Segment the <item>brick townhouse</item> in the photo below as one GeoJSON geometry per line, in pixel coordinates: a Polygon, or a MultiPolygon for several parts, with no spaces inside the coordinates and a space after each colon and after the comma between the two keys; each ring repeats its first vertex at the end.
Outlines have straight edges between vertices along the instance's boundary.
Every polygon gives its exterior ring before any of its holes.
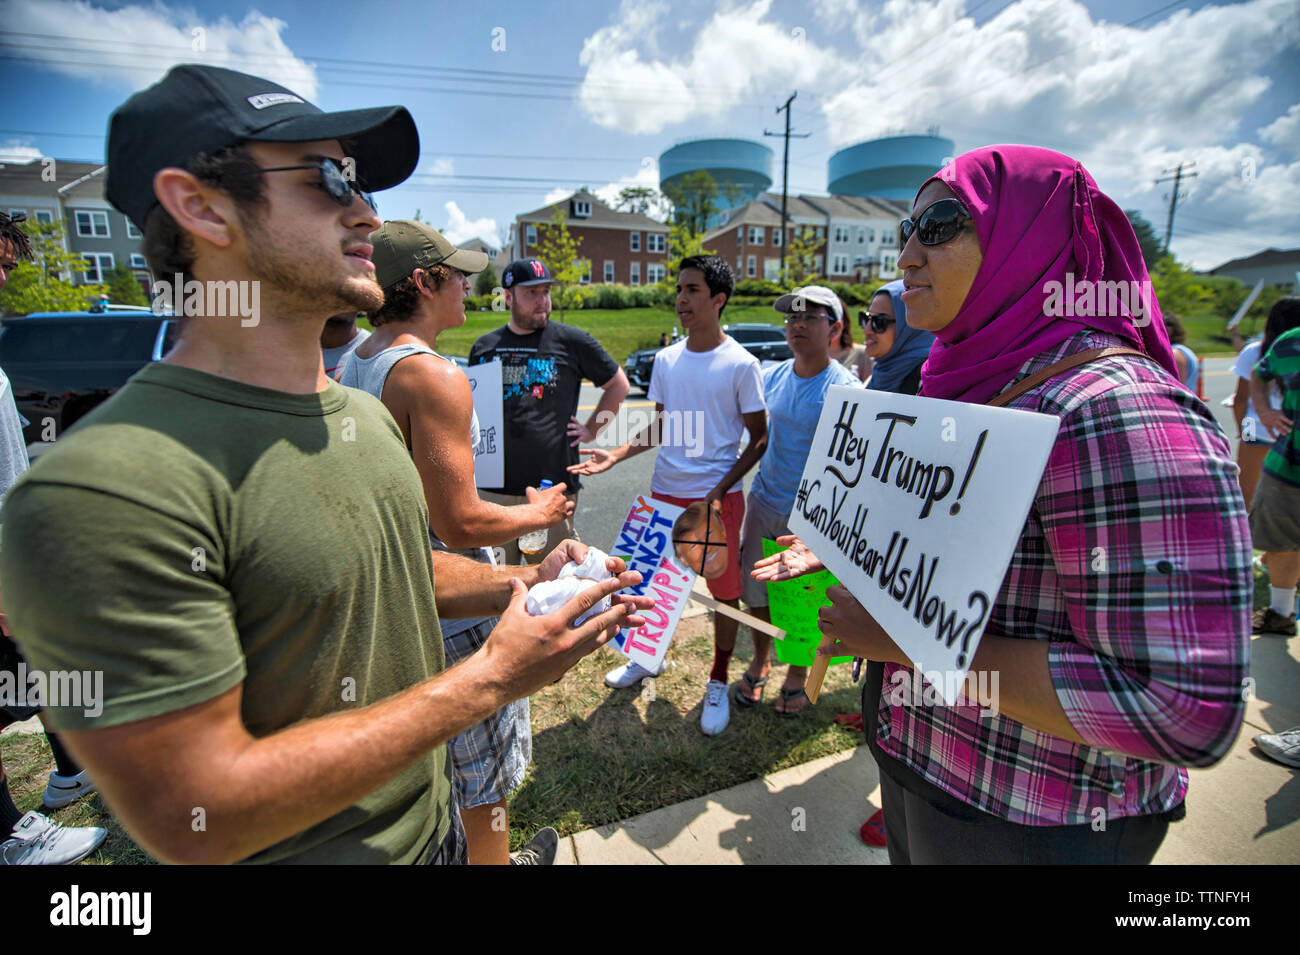
{"type": "Polygon", "coordinates": [[[658,282],[665,277],[668,251],[668,226],[642,214],[616,211],[586,190],[580,191],[553,204],[516,217],[508,242],[513,259],[540,255],[539,239],[542,227],[549,225],[557,207],[565,209],[567,226],[571,236],[580,241],[577,254],[586,267],[583,282],[621,284],[634,286],[658,282]]]}

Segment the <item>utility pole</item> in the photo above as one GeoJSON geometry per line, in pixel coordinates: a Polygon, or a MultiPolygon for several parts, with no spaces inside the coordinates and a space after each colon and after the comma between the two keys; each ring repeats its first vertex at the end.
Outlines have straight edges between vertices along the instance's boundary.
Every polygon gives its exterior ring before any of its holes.
{"type": "MultiPolygon", "coordinates": [[[[1164,255],[1169,253],[1176,204],[1179,197],[1179,188],[1182,178],[1194,178],[1198,174],[1194,172],[1183,174],[1184,166],[1190,168],[1195,166],[1195,161],[1184,163],[1180,162],[1174,171],[1172,179],[1174,184],[1170,197],[1170,203],[1164,245],[1164,255]]],[[[1156,184],[1170,181],[1171,176],[1156,180],[1156,184]]],[[[1171,172],[1166,168],[1165,173],[1171,172]]]]}
{"type": "Polygon", "coordinates": [[[792,135],[796,138],[806,138],[812,134],[792,134],[790,129],[791,119],[790,105],[797,96],[796,90],[787,100],[783,106],[776,109],[777,113],[786,112],[784,134],[764,130],[764,136],[775,137],[784,136],[784,150],[782,185],[781,225],[782,235],[780,261],[780,272],[784,275],[784,268],[786,249],[789,243],[789,231],[787,221],[789,141],[792,135]]]}

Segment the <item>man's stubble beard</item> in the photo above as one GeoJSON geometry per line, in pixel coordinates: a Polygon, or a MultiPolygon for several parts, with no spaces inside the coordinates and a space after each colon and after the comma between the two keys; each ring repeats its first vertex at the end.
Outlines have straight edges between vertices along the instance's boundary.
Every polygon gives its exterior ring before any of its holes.
{"type": "Polygon", "coordinates": [[[263,284],[269,298],[278,300],[284,310],[316,316],[323,312],[331,316],[347,310],[364,311],[372,314],[384,305],[383,293],[374,277],[343,276],[341,272],[329,273],[325,267],[314,267],[300,254],[294,254],[292,244],[277,240],[256,212],[247,215],[241,208],[239,215],[247,240],[250,274],[263,284]]]}

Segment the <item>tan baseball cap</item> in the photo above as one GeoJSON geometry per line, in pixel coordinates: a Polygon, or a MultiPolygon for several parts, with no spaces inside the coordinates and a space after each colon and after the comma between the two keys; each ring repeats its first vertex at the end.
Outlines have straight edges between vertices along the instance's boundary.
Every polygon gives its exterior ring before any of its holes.
{"type": "Polygon", "coordinates": [[[471,275],[484,270],[490,259],[484,252],[458,248],[437,231],[422,223],[409,220],[384,221],[383,226],[369,237],[373,247],[372,260],[375,266],[377,282],[383,288],[388,288],[409,275],[417,268],[427,269],[442,263],[471,275]]]}

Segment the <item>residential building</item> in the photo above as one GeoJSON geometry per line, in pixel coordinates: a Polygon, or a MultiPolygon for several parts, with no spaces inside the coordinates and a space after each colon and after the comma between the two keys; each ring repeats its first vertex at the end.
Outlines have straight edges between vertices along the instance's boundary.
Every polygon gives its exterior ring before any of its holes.
{"type": "Polygon", "coordinates": [[[669,226],[645,215],[614,210],[584,188],[558,202],[516,217],[508,242],[512,258],[540,257],[539,241],[544,227],[550,225],[556,208],[564,209],[568,232],[579,243],[577,254],[586,266],[583,282],[635,285],[649,284],[661,281],[666,273],[669,226]]]}
{"type": "Polygon", "coordinates": [[[1231,260],[1209,271],[1210,275],[1235,277],[1249,287],[1261,280],[1267,285],[1300,291],[1300,248],[1287,250],[1270,248],[1248,257],[1231,260]]]}

